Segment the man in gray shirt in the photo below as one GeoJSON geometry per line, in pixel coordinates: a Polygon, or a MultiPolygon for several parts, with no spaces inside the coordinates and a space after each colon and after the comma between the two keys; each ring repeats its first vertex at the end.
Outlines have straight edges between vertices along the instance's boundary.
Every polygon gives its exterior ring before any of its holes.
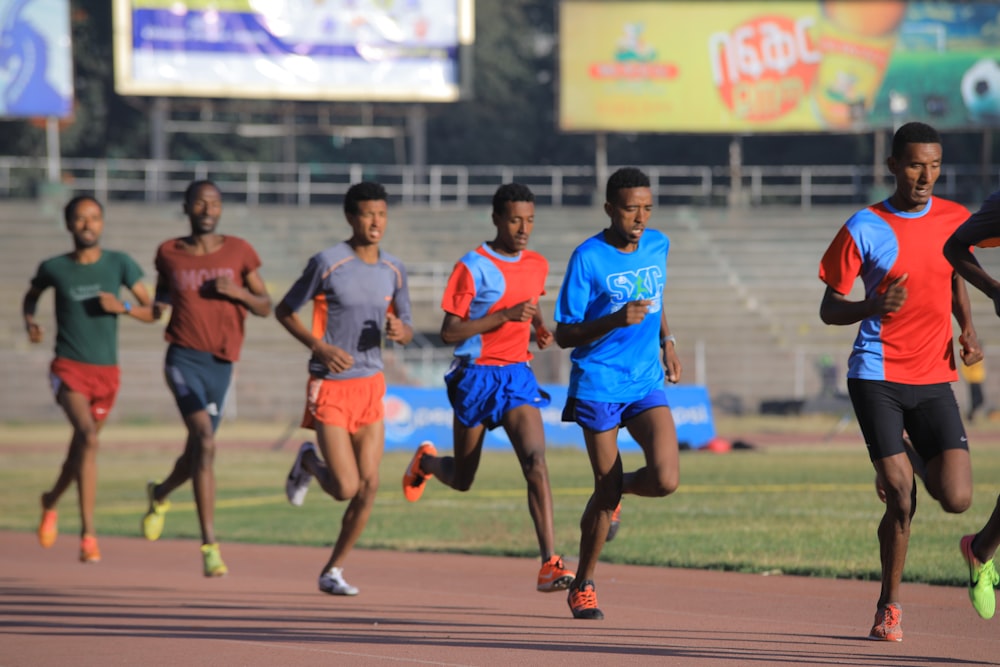
{"type": "Polygon", "coordinates": [[[378,471],[384,449],[383,398],[386,390],[381,353],[383,330],[385,339],[407,345],[413,336],[407,277],[402,261],[378,248],[387,225],[387,195],[382,185],[363,181],[350,187],[344,201],[344,213],[353,232],[350,238],[311,257],[304,271],[275,310],[276,317],[289,332],[312,352],[303,427],[315,430],[318,447],[309,441],[301,446],[286,482],[286,492],[292,505],[301,506],[313,476],[327,494],[338,500],[348,500],[339,536],[319,578],[319,591],[335,595],[357,595],[358,589],[344,581],[342,563],[364,529],[372,510],[378,485],[378,471]],[[313,325],[308,329],[295,313],[309,301],[313,302],[313,325]]]}

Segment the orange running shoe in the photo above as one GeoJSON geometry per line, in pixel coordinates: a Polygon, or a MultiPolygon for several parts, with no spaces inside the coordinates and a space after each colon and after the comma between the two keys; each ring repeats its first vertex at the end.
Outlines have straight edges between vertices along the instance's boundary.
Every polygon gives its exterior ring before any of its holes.
{"type": "Polygon", "coordinates": [[[621,506],[621,502],[619,502],[612,514],[611,521],[606,538],[606,542],[612,541],[615,537],[620,526],[621,506]]]}
{"type": "Polygon", "coordinates": [[[97,537],[90,535],[86,535],[81,538],[79,560],[84,563],[98,563],[101,559],[101,555],[98,546],[97,537]]]}
{"type": "Polygon", "coordinates": [[[884,641],[892,641],[901,642],[903,638],[901,623],[901,607],[893,602],[878,609],[875,616],[874,624],[870,632],[869,639],[884,641]]]}
{"type": "Polygon", "coordinates": [[[57,511],[53,509],[43,509],[42,515],[37,532],[40,545],[45,548],[51,547],[57,539],[58,533],[58,518],[57,511]]]}
{"type": "Polygon", "coordinates": [[[540,592],[553,592],[567,589],[575,577],[575,573],[565,568],[562,558],[558,555],[553,555],[550,559],[543,564],[539,572],[537,582],[537,590],[540,592]]]}
{"type": "Polygon", "coordinates": [[[596,589],[593,580],[585,580],[576,587],[570,587],[568,597],[568,603],[574,618],[579,619],[604,620],[604,616],[597,603],[596,589]]]}
{"type": "Polygon", "coordinates": [[[425,441],[420,444],[403,477],[403,482],[402,482],[404,495],[407,501],[412,502],[418,501],[424,490],[427,480],[430,476],[423,473],[420,468],[420,462],[423,456],[427,455],[432,456],[437,456],[437,451],[434,445],[429,441],[425,441]]]}

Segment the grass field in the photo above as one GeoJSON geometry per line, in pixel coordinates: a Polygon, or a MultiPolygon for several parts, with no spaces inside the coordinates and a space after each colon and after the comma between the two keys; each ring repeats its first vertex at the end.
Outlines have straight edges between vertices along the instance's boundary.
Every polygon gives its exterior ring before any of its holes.
{"type": "MultiPolygon", "coordinates": [[[[876,527],[883,510],[874,493],[872,469],[853,424],[828,442],[835,418],[721,420],[718,431],[730,438],[743,438],[757,447],[721,455],[698,451],[682,452],[680,491],[666,499],[625,498],[620,536],[605,548],[601,559],[612,562],[829,577],[878,579],[876,527]]],[[[412,452],[388,452],[383,460],[381,488],[376,507],[359,547],[375,549],[442,551],[535,557],[538,552],[526,507],[525,486],[511,451],[486,451],[474,489],[461,495],[432,480],[422,500],[412,505],[403,499],[399,481],[412,452]]],[[[221,541],[329,545],[336,536],[344,506],[326,497],[314,483],[303,508],[290,507],[284,496],[283,483],[300,437],[274,449],[281,425],[224,424],[219,433],[217,531],[221,541]]],[[[977,529],[991,513],[1000,487],[1000,424],[989,423],[970,430],[976,491],[973,508],[961,516],[944,514],[921,486],[905,580],[964,586],[965,574],[957,547],[959,536],[977,529]]],[[[139,521],[145,510],[145,480],[165,476],[180,450],[180,428],[110,424],[102,440],[97,518],[100,534],[139,536],[139,521]]],[[[57,424],[44,427],[7,426],[0,434],[0,530],[34,531],[39,514],[38,495],[53,482],[63,456],[69,427],[57,424]]],[[[573,561],[577,555],[579,514],[590,493],[591,478],[585,452],[574,448],[552,448],[547,452],[554,497],[557,550],[573,561]]],[[[163,538],[198,538],[190,485],[176,491],[163,538]]],[[[74,489],[59,504],[62,535],[71,536],[80,530],[74,489]]],[[[640,458],[631,454],[624,457],[626,469],[637,467],[640,458]]]]}

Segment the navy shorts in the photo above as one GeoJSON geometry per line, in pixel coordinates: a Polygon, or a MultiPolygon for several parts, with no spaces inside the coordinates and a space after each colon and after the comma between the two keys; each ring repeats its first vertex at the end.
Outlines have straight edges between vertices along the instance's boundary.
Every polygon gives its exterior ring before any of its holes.
{"type": "Polygon", "coordinates": [[[233,368],[232,362],[220,359],[210,353],[182,347],[170,344],[166,354],[164,370],[167,383],[174,396],[177,405],[182,415],[186,416],[202,410],[207,411],[211,418],[213,431],[218,428],[232,376],[233,368]]]}
{"type": "Polygon", "coordinates": [[[922,460],[929,461],[949,449],[968,449],[968,443],[959,408],[950,384],[912,385],[881,381],[849,378],[847,384],[854,410],[868,449],[870,459],[874,461],[905,452],[902,435],[904,430],[922,460]]]}
{"type": "Polygon", "coordinates": [[[499,366],[455,363],[445,376],[448,397],[454,411],[455,419],[469,428],[483,423],[490,431],[500,425],[505,414],[522,405],[530,405],[539,408],[549,405],[550,397],[539,386],[531,368],[527,363],[521,363],[499,366]]]}
{"type": "Polygon", "coordinates": [[[573,422],[590,431],[601,432],[623,426],[628,421],[644,411],[657,407],[670,407],[665,392],[661,387],[652,390],[642,398],[629,403],[613,403],[580,399],[569,397],[562,414],[562,421],[573,422]]]}

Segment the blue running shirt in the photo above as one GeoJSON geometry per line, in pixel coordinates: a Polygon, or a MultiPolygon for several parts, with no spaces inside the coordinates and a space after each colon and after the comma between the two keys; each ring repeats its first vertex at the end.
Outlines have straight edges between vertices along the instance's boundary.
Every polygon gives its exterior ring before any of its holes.
{"type": "Polygon", "coordinates": [[[648,313],[642,323],[616,329],[588,344],[576,347],[571,354],[572,366],[568,391],[569,397],[602,402],[632,402],[663,386],[664,373],[660,358],[659,337],[670,239],[658,230],[646,229],[635,252],[624,252],[606,242],[602,231],[588,239],[575,249],[570,259],[557,300],[554,315],[555,322],[570,324],[592,321],[622,309],[628,302],[643,299],[653,300],[648,313]]]}

